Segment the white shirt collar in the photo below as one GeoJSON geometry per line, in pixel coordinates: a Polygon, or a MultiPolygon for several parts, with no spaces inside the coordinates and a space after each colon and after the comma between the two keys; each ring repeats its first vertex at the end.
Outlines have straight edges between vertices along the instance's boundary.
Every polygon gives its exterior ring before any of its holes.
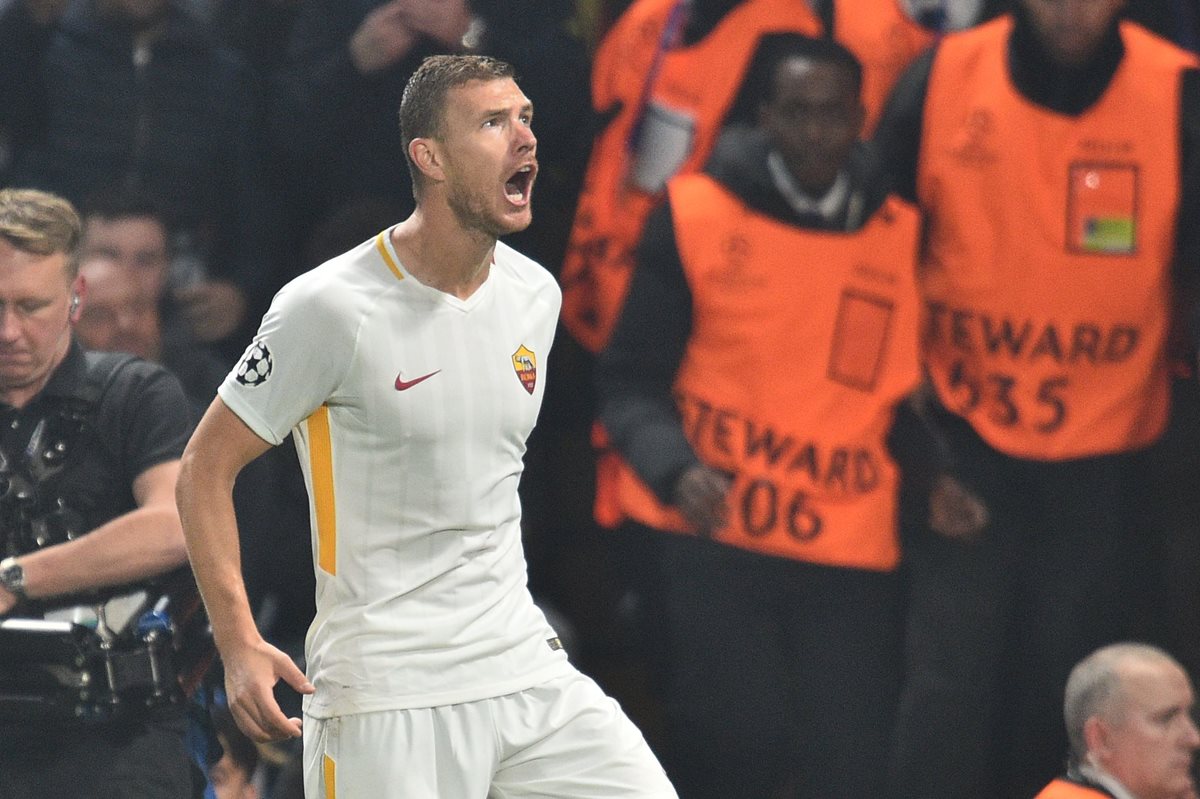
{"type": "Polygon", "coordinates": [[[1078,770],[1081,776],[1108,791],[1117,799],[1138,799],[1114,777],[1090,762],[1080,763],[1078,770]]]}
{"type": "Polygon", "coordinates": [[[767,164],[773,183],[797,214],[816,214],[831,222],[835,220],[846,204],[850,188],[849,179],[844,170],[840,171],[832,186],[822,197],[814,199],[799,187],[780,154],[772,149],[767,156],[767,164]]]}

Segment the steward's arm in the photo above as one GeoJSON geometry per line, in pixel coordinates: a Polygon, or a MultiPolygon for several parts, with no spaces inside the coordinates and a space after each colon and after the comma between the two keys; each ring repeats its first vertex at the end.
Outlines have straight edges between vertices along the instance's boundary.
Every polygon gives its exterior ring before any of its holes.
{"type": "Polygon", "coordinates": [[[617,449],[643,481],[665,502],[671,502],[679,478],[687,468],[700,463],[683,433],[682,425],[672,394],[672,386],[685,351],[692,324],[691,296],[677,249],[669,200],[650,215],[644,232],[628,294],[610,342],[598,359],[596,377],[600,419],[617,449]]]}

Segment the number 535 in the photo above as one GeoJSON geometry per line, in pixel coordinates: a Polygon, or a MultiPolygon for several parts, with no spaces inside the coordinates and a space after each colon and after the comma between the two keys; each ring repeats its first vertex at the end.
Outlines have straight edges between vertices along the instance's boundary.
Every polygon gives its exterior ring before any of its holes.
{"type": "Polygon", "coordinates": [[[956,411],[967,414],[982,406],[990,419],[997,425],[1008,427],[1029,424],[1040,433],[1049,434],[1059,429],[1066,420],[1068,409],[1063,395],[1069,379],[1062,375],[1046,378],[1039,382],[1033,401],[1019,402],[1016,397],[1019,380],[1015,375],[997,371],[978,376],[967,371],[964,361],[955,361],[950,371],[949,386],[958,400],[956,411]]]}

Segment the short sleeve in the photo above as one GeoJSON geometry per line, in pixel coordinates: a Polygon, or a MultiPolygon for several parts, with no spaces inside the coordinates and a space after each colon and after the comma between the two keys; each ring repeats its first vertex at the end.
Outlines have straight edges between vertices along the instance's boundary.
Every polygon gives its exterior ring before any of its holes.
{"type": "Polygon", "coordinates": [[[359,316],[346,291],[326,278],[310,272],[291,283],[277,294],[255,337],[218,390],[219,396],[259,437],[273,445],[279,445],[296,425],[335,395],[353,360],[359,316]]]}
{"type": "Polygon", "coordinates": [[[162,367],[145,361],[133,361],[119,370],[110,387],[103,396],[98,414],[102,436],[109,437],[108,449],[119,454],[121,469],[130,483],[147,470],[159,464],[180,459],[193,429],[193,418],[190,404],[177,378],[162,367]]]}

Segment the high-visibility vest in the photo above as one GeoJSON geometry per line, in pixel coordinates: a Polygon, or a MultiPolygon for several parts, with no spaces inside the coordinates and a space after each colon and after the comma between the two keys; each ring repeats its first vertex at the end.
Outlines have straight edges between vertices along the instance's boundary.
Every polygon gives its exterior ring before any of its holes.
{"type": "Polygon", "coordinates": [[[913,21],[902,7],[900,0],[838,0],[834,5],[833,37],[853,52],[863,65],[862,101],[866,111],[863,136],[868,137],[873,132],[889,93],[897,80],[910,63],[933,43],[936,34],[913,21]]]}
{"type": "Polygon", "coordinates": [[[924,112],[917,194],[928,225],[921,270],[926,316],[924,338],[929,373],[942,403],[967,419],[989,445],[1018,458],[1057,460],[1124,452],[1152,443],[1164,429],[1169,403],[1165,343],[1169,326],[1172,258],[1180,188],[1180,71],[1196,61],[1191,55],[1131,23],[1120,23],[1125,55],[1104,95],[1080,116],[1071,117],[1034,105],[1014,88],[1006,63],[1012,18],[1003,17],[978,28],[945,37],[935,57],[924,112]]]}
{"type": "Polygon", "coordinates": [[[1063,779],[1057,779],[1048,784],[1034,799],[1111,799],[1111,795],[1101,790],[1083,785],[1063,779]]]}
{"type": "MultiPolygon", "coordinates": [[[[693,327],[674,388],[685,434],[702,462],[735,475],[729,495],[730,520],[716,540],[757,552],[816,563],[888,571],[897,565],[897,468],[884,445],[896,404],[919,383],[919,304],[915,273],[919,225],[917,211],[897,198],[889,198],[860,231],[849,233],[807,230],[761,215],[705,174],[673,179],[669,189],[678,248],[693,301],[693,327]]],[[[691,528],[675,509],[662,505],[627,466],[617,474],[619,506],[627,516],[659,529],[688,533],[691,528]]]]}

